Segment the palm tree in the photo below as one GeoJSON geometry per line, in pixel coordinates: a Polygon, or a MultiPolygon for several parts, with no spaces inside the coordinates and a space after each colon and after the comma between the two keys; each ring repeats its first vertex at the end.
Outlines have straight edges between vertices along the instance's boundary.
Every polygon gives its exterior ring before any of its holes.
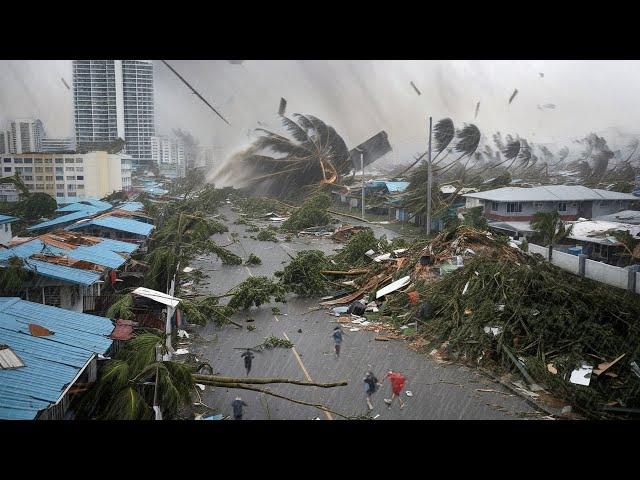
{"type": "MultiPolygon", "coordinates": [[[[438,157],[451,143],[455,136],[455,129],[453,121],[449,118],[445,118],[438,121],[434,127],[433,132],[436,154],[432,161],[435,161],[438,157]]],[[[428,152],[428,151],[422,154],[416,159],[414,163],[401,172],[398,176],[402,176],[419,162],[428,152]]],[[[449,151],[441,160],[442,161],[448,155],[449,151]]]]}
{"type": "Polygon", "coordinates": [[[352,167],[349,151],[343,139],[333,128],[312,115],[293,114],[297,121],[292,120],[284,116],[281,117],[284,127],[292,138],[286,137],[262,128],[255,129],[260,135],[247,150],[239,155],[240,164],[251,167],[252,172],[248,175],[241,171],[253,189],[262,188],[272,195],[281,196],[291,195],[306,187],[317,188],[319,184],[332,184],[348,173],[352,167]]]}
{"type": "Polygon", "coordinates": [[[14,295],[23,290],[26,281],[30,278],[32,274],[24,268],[24,261],[19,257],[13,256],[8,259],[6,266],[0,265],[0,294],[5,296],[14,295]]]}
{"type": "Polygon", "coordinates": [[[534,214],[531,226],[542,238],[543,242],[548,245],[549,251],[549,261],[552,261],[553,245],[561,241],[570,235],[574,225],[567,226],[561,219],[558,211],[553,211],[551,212],[538,212],[534,214]]]}
{"type": "Polygon", "coordinates": [[[463,128],[456,133],[459,140],[454,147],[455,151],[462,154],[450,164],[448,166],[441,168],[439,173],[442,174],[451,169],[454,165],[458,164],[460,160],[466,156],[471,157],[476,151],[480,142],[481,134],[477,126],[473,124],[466,124],[463,128]]]}

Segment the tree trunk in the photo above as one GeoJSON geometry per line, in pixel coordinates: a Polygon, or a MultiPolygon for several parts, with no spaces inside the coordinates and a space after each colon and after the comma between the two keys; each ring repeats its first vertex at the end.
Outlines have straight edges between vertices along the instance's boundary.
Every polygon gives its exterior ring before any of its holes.
{"type": "Polygon", "coordinates": [[[549,257],[548,259],[551,263],[552,259],[553,249],[553,245],[554,244],[550,243],[548,249],[549,247],[549,253],[548,257],[549,257]]]}
{"type": "Polygon", "coordinates": [[[324,388],[331,388],[341,386],[345,386],[349,383],[345,381],[330,383],[320,383],[281,378],[250,378],[228,377],[198,374],[193,374],[192,377],[195,382],[205,384],[209,383],[224,384],[240,383],[247,384],[266,384],[283,383],[308,386],[314,386],[324,388]]]}

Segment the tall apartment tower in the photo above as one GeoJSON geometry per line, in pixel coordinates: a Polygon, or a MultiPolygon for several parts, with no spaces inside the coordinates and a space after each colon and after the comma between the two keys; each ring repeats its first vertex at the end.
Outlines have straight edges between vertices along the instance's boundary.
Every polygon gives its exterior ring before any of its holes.
{"type": "Polygon", "coordinates": [[[0,154],[7,153],[11,153],[10,148],[10,141],[9,132],[6,130],[0,130],[0,154]]]}
{"type": "Polygon", "coordinates": [[[74,119],[76,145],[81,148],[97,143],[109,142],[120,138],[125,140],[125,152],[133,158],[136,163],[152,161],[150,137],[155,134],[153,77],[153,66],[151,60],[73,60],[74,119]]]}
{"type": "Polygon", "coordinates": [[[16,153],[18,154],[41,151],[42,145],[42,140],[44,137],[44,130],[42,122],[38,119],[17,119],[10,122],[8,128],[8,153],[16,153]]]}

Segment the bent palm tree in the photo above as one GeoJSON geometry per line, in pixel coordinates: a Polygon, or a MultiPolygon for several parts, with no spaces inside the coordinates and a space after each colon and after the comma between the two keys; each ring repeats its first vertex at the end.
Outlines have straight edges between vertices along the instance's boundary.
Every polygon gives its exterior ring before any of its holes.
{"type": "Polygon", "coordinates": [[[549,261],[552,261],[553,245],[559,242],[570,235],[574,225],[567,226],[561,219],[558,211],[554,211],[552,212],[538,212],[534,214],[531,224],[532,228],[541,235],[543,242],[549,247],[549,261]]]}
{"type": "MultiPolygon", "coordinates": [[[[438,157],[449,145],[455,137],[455,128],[453,122],[450,118],[444,118],[437,122],[433,129],[433,134],[435,142],[435,146],[436,154],[432,161],[435,161],[438,157]]],[[[427,150],[417,158],[411,165],[401,172],[398,176],[402,176],[419,162],[428,152],[427,150]]],[[[442,161],[448,154],[448,153],[440,160],[442,161]]]]}
{"type": "Polygon", "coordinates": [[[292,138],[286,137],[262,128],[255,129],[261,136],[255,140],[248,150],[239,155],[241,164],[250,167],[252,171],[248,174],[242,172],[252,189],[260,188],[270,194],[285,197],[303,188],[335,183],[342,176],[347,174],[352,168],[349,151],[343,139],[333,128],[312,115],[294,114],[297,122],[282,115],[281,119],[284,127],[292,138]]]}
{"type": "Polygon", "coordinates": [[[454,165],[458,164],[460,160],[466,156],[471,157],[476,151],[479,145],[481,137],[481,134],[477,126],[473,124],[469,124],[460,129],[457,133],[459,140],[454,147],[455,151],[462,154],[450,164],[447,166],[441,168],[439,173],[442,174],[451,169],[454,165]]]}

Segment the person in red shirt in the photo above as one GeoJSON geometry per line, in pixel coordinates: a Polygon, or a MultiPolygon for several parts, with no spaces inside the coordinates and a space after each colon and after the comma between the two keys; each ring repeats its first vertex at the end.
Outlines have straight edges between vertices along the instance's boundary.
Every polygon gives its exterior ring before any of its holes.
{"type": "Polygon", "coordinates": [[[405,384],[406,379],[401,373],[397,372],[389,371],[383,381],[387,378],[390,380],[392,389],[392,395],[391,399],[384,399],[384,401],[387,405],[390,410],[394,399],[397,397],[400,403],[400,409],[403,409],[405,405],[401,397],[401,394],[405,384]]]}

